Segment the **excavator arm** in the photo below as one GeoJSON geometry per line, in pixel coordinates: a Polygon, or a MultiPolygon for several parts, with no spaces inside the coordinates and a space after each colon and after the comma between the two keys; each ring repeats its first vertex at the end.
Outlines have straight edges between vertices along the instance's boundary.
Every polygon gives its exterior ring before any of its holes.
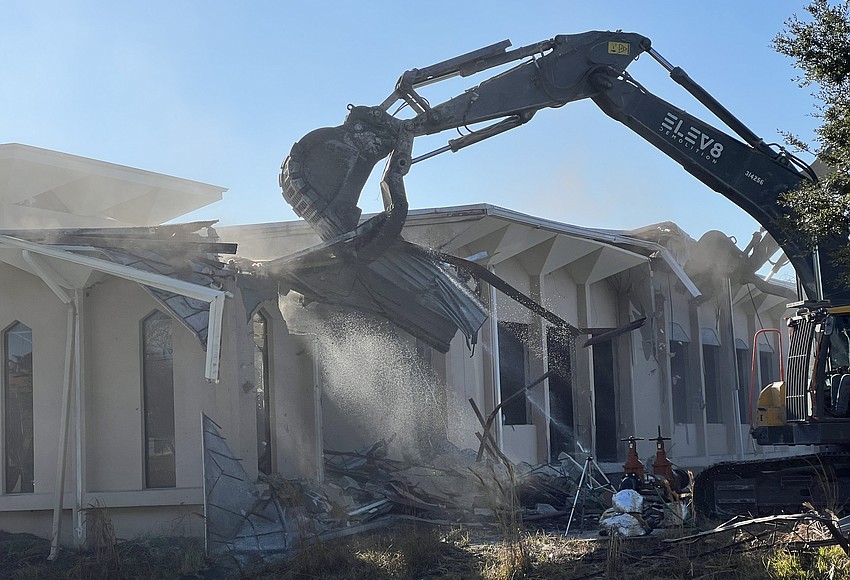
{"type": "Polygon", "coordinates": [[[837,275],[822,276],[828,282],[825,291],[821,288],[819,269],[834,273],[826,260],[818,260],[807,242],[790,224],[794,222],[780,202],[780,195],[807,180],[817,181],[810,167],[780,147],[767,145],[678,67],[673,67],[651,47],[650,39],[635,33],[596,31],[558,37],[509,51],[509,40],[427,67],[404,72],[390,95],[378,107],[352,106],[342,126],[315,130],[296,143],[283,164],[280,180],[284,198],[312,225],[326,242],[343,235],[358,234],[357,257],[366,261],[376,258],[400,234],[408,208],[402,179],[413,164],[447,151],[455,151],[525,124],[541,109],[557,107],[582,99],[591,99],[609,116],[621,122],[683,166],[692,175],[745,210],[774,238],[793,264],[808,299],[833,299],[848,291],[837,285],[837,275]],[[734,138],[649,92],[626,72],[628,65],[645,51],[663,65],[674,78],[743,140],[734,138]],[[464,77],[518,61],[523,61],[434,107],[418,93],[421,87],[455,76],[464,77]],[[375,164],[389,156],[381,186],[385,211],[359,227],[360,211],[356,202],[375,164]],[[451,129],[468,131],[441,148],[413,158],[413,139],[451,129]],[[415,116],[402,120],[388,111],[400,103],[399,112],[409,107],[415,116]],[[484,122],[493,122],[482,128],[468,129],[484,122]]]}
{"type": "MultiPolygon", "coordinates": [[[[747,212],[772,236],[791,262],[808,297],[817,300],[824,298],[810,244],[791,227],[793,219],[781,202],[781,194],[799,186],[804,181],[817,179],[807,166],[783,150],[774,151],[725,111],[718,109],[718,116],[732,126],[738,126],[742,134],[750,136],[749,143],[744,143],[649,92],[624,72],[591,99],[608,115],[624,124],[681,165],[685,170],[747,212]]],[[[755,272],[764,261],[759,255],[750,271],[755,272]]],[[[689,85],[696,86],[689,78],[685,77],[689,85]]]]}

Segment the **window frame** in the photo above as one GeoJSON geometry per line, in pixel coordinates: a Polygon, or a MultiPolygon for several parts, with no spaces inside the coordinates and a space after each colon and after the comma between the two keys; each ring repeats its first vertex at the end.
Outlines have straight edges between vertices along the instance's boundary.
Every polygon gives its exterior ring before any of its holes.
{"type": "Polygon", "coordinates": [[[34,372],[34,346],[33,329],[20,320],[16,320],[3,329],[2,340],[4,367],[2,378],[2,415],[3,427],[1,436],[3,453],[2,466],[2,495],[23,495],[35,493],[35,406],[34,391],[35,387],[34,372]],[[8,398],[10,391],[9,362],[9,340],[10,332],[19,326],[25,328],[29,333],[30,339],[29,343],[30,367],[29,371],[30,377],[30,422],[31,442],[29,446],[30,459],[30,468],[32,479],[26,489],[23,489],[23,479],[21,479],[22,489],[18,491],[9,491],[9,448],[10,438],[7,429],[13,422],[9,420],[8,414],[10,410],[8,398]]]}
{"type": "MultiPolygon", "coordinates": [[[[140,320],[141,361],[141,387],[142,465],[142,481],[143,489],[168,489],[177,487],[177,445],[174,370],[174,319],[168,314],[156,308],[140,320]],[[148,420],[150,408],[148,382],[149,375],[148,360],[148,343],[147,324],[155,318],[167,325],[170,350],[170,357],[161,359],[170,361],[171,429],[170,435],[171,439],[170,451],[171,459],[162,461],[170,471],[162,481],[152,483],[150,443],[149,439],[150,425],[148,420]]],[[[167,405],[163,405],[159,408],[167,408],[167,405]]]]}
{"type": "MultiPolygon", "coordinates": [[[[530,333],[531,325],[526,323],[499,320],[497,324],[499,357],[499,379],[500,401],[505,401],[524,390],[528,383],[529,346],[528,342],[530,333]],[[522,359],[521,367],[513,366],[507,360],[509,354],[522,359]],[[515,346],[519,348],[515,351],[508,351],[515,346]]],[[[526,396],[518,396],[501,407],[502,425],[532,425],[532,415],[526,393],[526,396]]]]}

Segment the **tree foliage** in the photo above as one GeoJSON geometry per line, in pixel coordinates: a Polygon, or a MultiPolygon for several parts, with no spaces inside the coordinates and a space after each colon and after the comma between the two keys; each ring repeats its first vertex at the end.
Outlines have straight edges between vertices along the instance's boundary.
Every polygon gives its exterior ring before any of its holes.
{"type": "Polygon", "coordinates": [[[850,230],[850,0],[842,0],[836,3],[825,0],[813,0],[805,7],[808,17],[804,19],[794,15],[785,22],[785,29],[774,38],[773,46],[776,51],[794,60],[794,66],[803,73],[797,80],[802,88],[814,88],[815,106],[815,117],[821,121],[816,131],[816,144],[810,145],[796,135],[788,134],[785,139],[792,147],[817,155],[819,161],[832,170],[816,184],[808,184],[785,195],[784,201],[796,216],[794,226],[815,241],[837,235],[846,238],[850,230]]]}

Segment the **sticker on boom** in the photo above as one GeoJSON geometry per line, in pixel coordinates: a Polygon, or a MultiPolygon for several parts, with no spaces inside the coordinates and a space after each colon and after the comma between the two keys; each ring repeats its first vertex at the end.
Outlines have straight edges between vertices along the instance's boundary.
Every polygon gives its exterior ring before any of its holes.
{"type": "Polygon", "coordinates": [[[608,54],[625,55],[630,55],[630,43],[622,42],[608,41],[608,54]]]}

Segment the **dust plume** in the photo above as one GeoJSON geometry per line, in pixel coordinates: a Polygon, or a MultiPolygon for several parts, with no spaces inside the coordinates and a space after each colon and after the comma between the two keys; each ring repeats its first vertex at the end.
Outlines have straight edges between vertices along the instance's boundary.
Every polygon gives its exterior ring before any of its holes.
{"type": "Polygon", "coordinates": [[[328,449],[349,450],[382,440],[391,441],[390,452],[418,460],[434,456],[445,442],[447,433],[445,384],[434,372],[428,360],[430,349],[408,337],[402,337],[392,324],[352,312],[299,307],[301,317],[307,317],[317,340],[323,396],[324,442],[328,449]]]}

